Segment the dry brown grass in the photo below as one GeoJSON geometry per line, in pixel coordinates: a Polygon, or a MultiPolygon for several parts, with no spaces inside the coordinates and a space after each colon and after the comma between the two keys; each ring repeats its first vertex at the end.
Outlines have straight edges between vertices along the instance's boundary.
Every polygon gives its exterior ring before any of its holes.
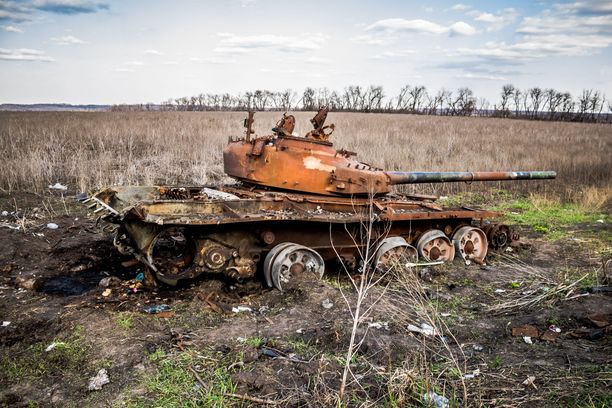
{"type": "MultiPolygon", "coordinates": [[[[67,184],[71,189],[85,191],[109,184],[198,184],[224,180],[221,161],[221,151],[230,135],[239,136],[242,132],[242,120],[246,114],[240,112],[86,113],[66,112],[7,113],[3,111],[0,115],[0,151],[5,159],[0,176],[0,188],[9,191],[39,191],[56,182],[67,184]]],[[[560,174],[556,182],[494,183],[494,187],[508,188],[511,184],[519,190],[560,194],[573,197],[579,195],[596,206],[609,195],[611,184],[609,174],[612,167],[612,126],[603,124],[557,123],[485,118],[441,117],[382,114],[331,113],[327,121],[338,126],[333,138],[336,146],[358,152],[361,160],[385,169],[401,170],[555,170],[560,174]]],[[[421,191],[445,194],[460,191],[479,191],[483,184],[474,184],[414,186],[421,191]]],[[[258,134],[267,134],[280,116],[278,112],[257,113],[255,128],[258,134]]],[[[300,112],[296,114],[298,133],[303,134],[309,130],[312,113],[300,112]]]]}

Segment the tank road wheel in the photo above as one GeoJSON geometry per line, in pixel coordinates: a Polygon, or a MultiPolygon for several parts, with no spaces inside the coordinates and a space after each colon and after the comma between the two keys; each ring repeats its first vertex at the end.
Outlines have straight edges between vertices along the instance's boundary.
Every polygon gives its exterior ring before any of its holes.
{"type": "Polygon", "coordinates": [[[482,262],[486,256],[488,247],[488,243],[486,235],[481,229],[469,226],[463,226],[456,231],[453,235],[453,241],[456,251],[466,262],[473,259],[477,262],[482,262]]]}
{"type": "Polygon", "coordinates": [[[419,255],[428,261],[453,261],[455,254],[455,249],[448,237],[440,230],[429,230],[420,237],[417,242],[417,248],[419,255]]]}
{"type": "Polygon", "coordinates": [[[195,277],[191,268],[196,254],[196,246],[194,240],[185,233],[184,229],[172,227],[163,230],[154,238],[151,244],[148,256],[150,263],[156,268],[155,275],[160,281],[173,286],[177,284],[178,280],[182,279],[195,277]]]}
{"type": "Polygon", "coordinates": [[[488,224],[483,229],[488,239],[489,244],[492,248],[497,249],[502,249],[509,245],[512,241],[512,237],[510,229],[507,225],[501,224],[488,224]]]}
{"type": "Polygon", "coordinates": [[[418,258],[417,250],[406,242],[407,241],[402,237],[396,236],[398,237],[390,237],[383,239],[378,248],[375,255],[375,262],[376,268],[384,271],[393,266],[406,260],[413,262],[417,262],[418,258]]]}
{"type": "Polygon", "coordinates": [[[323,276],[325,267],[324,261],[320,254],[311,249],[301,245],[290,243],[282,243],[273,248],[264,261],[264,274],[266,278],[266,282],[270,287],[274,286],[281,291],[297,281],[301,280],[305,278],[310,279],[314,278],[319,279],[323,276]]]}

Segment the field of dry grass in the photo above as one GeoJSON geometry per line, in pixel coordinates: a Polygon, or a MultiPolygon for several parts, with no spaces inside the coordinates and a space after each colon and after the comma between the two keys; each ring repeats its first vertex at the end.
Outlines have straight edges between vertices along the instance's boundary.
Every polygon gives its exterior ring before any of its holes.
{"type": "MultiPolygon", "coordinates": [[[[5,160],[0,177],[0,188],[6,191],[39,191],[56,182],[68,185],[71,190],[87,191],[109,184],[196,184],[226,181],[222,171],[221,152],[229,136],[238,136],[243,132],[242,123],[245,114],[241,112],[82,113],[60,112],[4,113],[0,114],[0,151],[5,160]]],[[[396,170],[450,171],[507,170],[556,170],[559,176],[556,181],[509,183],[500,183],[493,186],[574,198],[590,186],[609,193],[611,184],[610,173],[612,166],[612,126],[603,124],[561,123],[484,118],[444,117],[382,114],[332,113],[328,116],[328,123],[335,123],[337,127],[332,139],[336,145],[356,152],[361,160],[382,168],[396,170]]],[[[445,194],[467,190],[476,192],[484,187],[473,184],[414,186],[421,191],[445,194]]],[[[257,134],[267,134],[280,116],[278,112],[257,113],[255,127],[257,134]]],[[[298,134],[304,134],[309,130],[312,113],[300,112],[296,114],[298,134]]]]}

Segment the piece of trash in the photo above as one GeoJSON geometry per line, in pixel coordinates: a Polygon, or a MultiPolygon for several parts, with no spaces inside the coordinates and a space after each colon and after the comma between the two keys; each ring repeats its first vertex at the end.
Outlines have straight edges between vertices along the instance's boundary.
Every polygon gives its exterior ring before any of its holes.
{"type": "Polygon", "coordinates": [[[554,325],[550,325],[552,326],[549,326],[548,330],[541,335],[540,339],[547,341],[555,341],[558,336],[559,338],[560,332],[561,334],[561,329],[554,325]]]}
{"type": "Polygon", "coordinates": [[[85,201],[88,197],[87,193],[83,192],[80,192],[75,195],[75,200],[78,201],[85,201]]]}
{"type": "Polygon", "coordinates": [[[440,315],[443,317],[447,317],[451,316],[451,313],[441,313],[440,315]]]}
{"type": "Polygon", "coordinates": [[[246,306],[235,306],[237,307],[232,307],[232,312],[234,313],[247,312],[251,312],[252,310],[250,307],[246,306]]]}
{"type": "Polygon", "coordinates": [[[484,350],[484,347],[482,345],[478,344],[473,344],[472,347],[475,351],[480,351],[484,350]]]}
{"type": "Polygon", "coordinates": [[[539,333],[538,329],[534,326],[530,325],[524,325],[526,326],[513,327],[512,330],[512,336],[515,337],[526,337],[524,336],[533,337],[539,337],[539,333]]]}
{"type": "Polygon", "coordinates": [[[54,223],[48,223],[47,226],[48,229],[50,229],[54,230],[59,228],[58,224],[54,223]]]}
{"type": "Polygon", "coordinates": [[[603,224],[604,222],[604,220],[603,219],[599,219],[595,221],[598,223],[599,223],[603,224]]]}
{"type": "Polygon", "coordinates": [[[98,390],[102,389],[103,386],[111,382],[108,376],[107,370],[103,368],[99,370],[96,376],[91,378],[88,386],[88,390],[91,391],[98,390]]]}
{"type": "Polygon", "coordinates": [[[432,391],[429,392],[423,395],[423,401],[426,403],[431,403],[437,408],[448,408],[449,406],[449,399],[432,391]]]}
{"type": "Polygon", "coordinates": [[[440,335],[433,327],[428,324],[424,323],[421,323],[420,327],[415,326],[411,324],[408,325],[407,328],[408,331],[419,333],[428,336],[436,336],[440,335]]]}
{"type": "Polygon", "coordinates": [[[260,354],[266,356],[274,358],[281,357],[281,355],[277,352],[274,350],[264,346],[262,346],[259,350],[260,354]]]}
{"type": "Polygon", "coordinates": [[[511,247],[508,246],[505,250],[505,252],[506,252],[510,253],[514,251],[511,247]]]}
{"type": "Polygon", "coordinates": [[[322,301],[321,305],[324,309],[328,309],[332,308],[334,304],[333,303],[330,299],[326,299],[322,301]]]}
{"type": "Polygon", "coordinates": [[[51,351],[59,345],[63,345],[66,343],[62,342],[53,342],[43,351],[48,352],[50,352],[51,351]]]}
{"type": "Polygon", "coordinates": [[[388,330],[388,322],[370,322],[372,323],[368,323],[368,327],[370,328],[381,329],[385,328],[384,329],[388,330]]]}
{"type": "Polygon", "coordinates": [[[533,344],[532,340],[530,336],[523,336],[523,339],[525,343],[529,344],[533,344]]]}
{"type": "Polygon", "coordinates": [[[495,293],[504,293],[507,291],[503,289],[497,289],[496,288],[495,293]]]}
{"type": "Polygon", "coordinates": [[[102,296],[105,297],[109,297],[111,295],[112,291],[110,288],[105,289],[102,293],[102,296]]]}
{"type": "Polygon", "coordinates": [[[138,273],[134,279],[135,281],[140,282],[144,281],[144,274],[145,273],[142,272],[138,273]]]}
{"type": "Polygon", "coordinates": [[[171,310],[170,306],[169,306],[165,304],[160,304],[162,305],[157,305],[148,307],[144,309],[145,312],[151,314],[156,314],[162,312],[170,311],[171,310]]]}
{"type": "Polygon", "coordinates": [[[48,187],[49,189],[58,190],[64,191],[67,190],[67,186],[63,185],[58,182],[53,185],[49,185],[48,187]]]}
{"type": "Polygon", "coordinates": [[[3,321],[2,323],[2,327],[7,327],[12,323],[9,321],[3,321]]]}
{"type": "Polygon", "coordinates": [[[465,379],[472,379],[480,375],[480,371],[479,369],[475,369],[471,374],[467,374],[462,377],[465,379]]]}
{"type": "Polygon", "coordinates": [[[523,385],[528,386],[533,386],[536,390],[537,388],[537,387],[534,383],[534,382],[536,378],[535,376],[529,376],[526,380],[522,382],[523,385]]]}
{"type": "Polygon", "coordinates": [[[264,306],[259,307],[258,312],[262,314],[265,313],[269,310],[269,306],[264,305],[264,306]]]}
{"type": "Polygon", "coordinates": [[[304,332],[305,331],[301,328],[297,329],[295,332],[298,334],[303,334],[304,332]]]}
{"type": "Polygon", "coordinates": [[[6,217],[7,216],[9,215],[9,212],[5,210],[1,212],[1,215],[6,217]]]}

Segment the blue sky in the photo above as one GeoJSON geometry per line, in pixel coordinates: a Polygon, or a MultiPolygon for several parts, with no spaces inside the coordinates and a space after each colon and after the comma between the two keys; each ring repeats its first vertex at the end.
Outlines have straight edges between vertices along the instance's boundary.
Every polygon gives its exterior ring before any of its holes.
{"type": "Polygon", "coordinates": [[[443,1],[433,2],[403,1],[292,1],[258,0],[188,1],[19,0],[0,0],[0,103],[122,103],[159,102],[171,98],[210,92],[238,92],[257,89],[283,90],[290,87],[300,93],[306,85],[340,90],[349,85],[382,85],[389,96],[396,94],[403,85],[424,85],[431,91],[469,86],[477,96],[496,102],[503,84],[510,83],[521,88],[537,86],[578,94],[585,88],[597,89],[612,98],[612,1],[443,1]]]}

